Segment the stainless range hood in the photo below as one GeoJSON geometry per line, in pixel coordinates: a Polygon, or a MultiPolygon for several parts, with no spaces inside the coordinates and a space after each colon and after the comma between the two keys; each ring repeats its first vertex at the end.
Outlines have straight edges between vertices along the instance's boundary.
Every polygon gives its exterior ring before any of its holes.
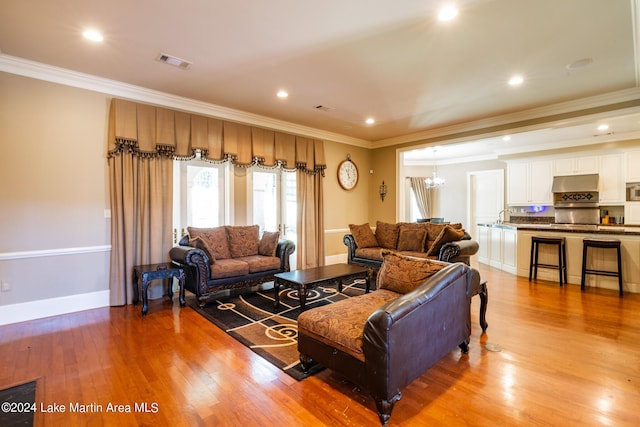
{"type": "Polygon", "coordinates": [[[599,199],[598,186],[599,174],[588,174],[586,175],[562,176],[554,177],[552,188],[554,199],[555,217],[556,223],[573,224],[599,224],[599,199]]]}
{"type": "Polygon", "coordinates": [[[564,193],[587,192],[598,192],[598,186],[599,174],[587,174],[585,175],[561,176],[557,176],[553,178],[552,193],[564,193]]]}

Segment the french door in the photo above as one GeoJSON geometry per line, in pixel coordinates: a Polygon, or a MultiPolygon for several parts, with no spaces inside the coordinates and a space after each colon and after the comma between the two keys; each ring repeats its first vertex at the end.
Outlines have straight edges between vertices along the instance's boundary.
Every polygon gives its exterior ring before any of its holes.
{"type": "MultiPolygon", "coordinates": [[[[288,239],[297,244],[297,232],[296,228],[297,214],[296,183],[296,173],[284,171],[280,169],[267,170],[253,167],[251,174],[251,205],[250,214],[252,219],[251,224],[259,224],[261,231],[280,231],[280,239],[288,239]]],[[[295,252],[289,260],[293,269],[296,264],[295,252]]]]}

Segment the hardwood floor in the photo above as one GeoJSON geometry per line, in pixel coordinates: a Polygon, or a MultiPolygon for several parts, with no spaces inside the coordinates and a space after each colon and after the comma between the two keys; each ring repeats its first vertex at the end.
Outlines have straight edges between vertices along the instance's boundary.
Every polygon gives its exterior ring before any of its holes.
{"type": "MultiPolygon", "coordinates": [[[[372,399],[366,393],[327,370],[298,383],[250,351],[189,308],[179,308],[176,295],[173,301],[151,301],[146,319],[140,316],[140,306],[105,308],[0,327],[0,388],[39,378],[38,410],[57,404],[66,409],[66,413],[37,413],[36,425],[95,426],[295,426],[300,425],[379,426],[372,399]],[[112,404],[132,413],[107,412],[112,404]],[[149,412],[136,411],[145,403],[149,412]],[[70,411],[86,408],[86,414],[70,411]]],[[[488,331],[483,335],[478,324],[479,298],[474,298],[472,308],[472,334],[469,355],[462,355],[457,348],[403,391],[403,398],[396,404],[389,426],[471,425],[476,426],[515,425],[609,426],[640,425],[637,405],[640,400],[640,294],[628,294],[619,299],[617,291],[588,288],[584,293],[575,284],[560,288],[557,283],[540,281],[533,283],[482,265],[477,266],[489,284],[488,331]],[[486,347],[499,347],[502,351],[489,351],[486,347]]]]}

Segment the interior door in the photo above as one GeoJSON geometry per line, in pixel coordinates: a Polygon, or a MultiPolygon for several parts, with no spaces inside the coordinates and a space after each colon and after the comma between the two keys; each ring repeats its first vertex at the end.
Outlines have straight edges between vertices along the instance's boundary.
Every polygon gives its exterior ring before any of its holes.
{"type": "Polygon", "coordinates": [[[469,172],[468,179],[468,189],[469,223],[468,227],[470,234],[474,237],[478,235],[477,232],[476,224],[481,223],[491,223],[497,221],[499,212],[504,208],[504,170],[493,170],[473,172],[469,172]]]}

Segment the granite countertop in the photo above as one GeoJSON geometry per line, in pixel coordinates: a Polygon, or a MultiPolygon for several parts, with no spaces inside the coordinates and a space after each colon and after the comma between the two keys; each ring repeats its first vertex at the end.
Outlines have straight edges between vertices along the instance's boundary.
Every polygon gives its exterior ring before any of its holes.
{"type": "Polygon", "coordinates": [[[543,224],[511,223],[508,222],[504,223],[492,223],[476,224],[481,226],[519,230],[552,231],[556,232],[559,231],[577,233],[612,234],[613,235],[640,235],[640,226],[636,225],[597,225],[575,224],[543,224]]]}

